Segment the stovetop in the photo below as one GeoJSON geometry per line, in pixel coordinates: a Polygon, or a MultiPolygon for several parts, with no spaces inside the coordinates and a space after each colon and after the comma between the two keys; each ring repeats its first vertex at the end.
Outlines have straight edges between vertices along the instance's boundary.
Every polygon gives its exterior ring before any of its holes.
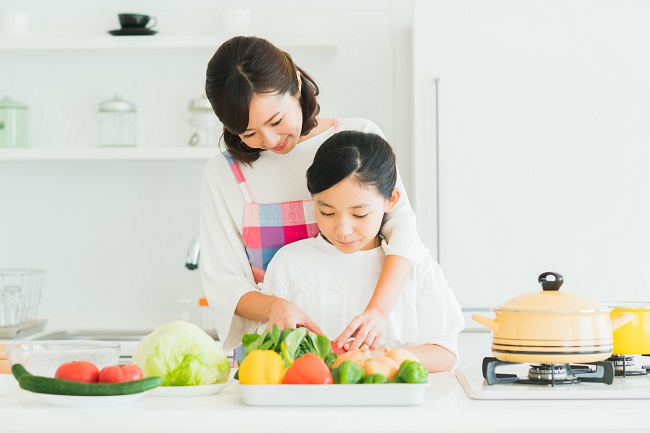
{"type": "MultiPolygon", "coordinates": [[[[476,366],[461,366],[454,372],[469,397],[475,399],[515,400],[574,399],[650,399],[650,375],[638,376],[615,377],[611,384],[588,382],[583,382],[564,385],[531,385],[519,383],[497,383],[489,386],[483,374],[483,368],[480,364],[476,366]]],[[[522,363],[499,366],[498,372],[502,374],[513,374],[523,379],[527,378],[530,365],[522,363]]],[[[647,356],[641,358],[647,360],[647,356]]]]}

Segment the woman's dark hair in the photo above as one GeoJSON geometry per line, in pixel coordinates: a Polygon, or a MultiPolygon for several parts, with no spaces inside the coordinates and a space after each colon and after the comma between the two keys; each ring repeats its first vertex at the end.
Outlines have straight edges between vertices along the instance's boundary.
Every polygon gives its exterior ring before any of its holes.
{"type": "Polygon", "coordinates": [[[255,94],[298,95],[299,86],[296,71],[300,72],[301,82],[299,102],[301,106],[303,118],[301,135],[307,135],[317,124],[316,117],[321,109],[316,100],[320,90],[314,80],[304,71],[296,66],[289,54],[279,49],[268,41],[262,38],[238,36],[225,42],[221,45],[208,63],[206,74],[206,94],[217,116],[224,126],[223,137],[227,148],[234,159],[249,165],[259,158],[261,149],[249,148],[239,137],[248,127],[250,103],[255,94]]]}
{"type": "Polygon", "coordinates": [[[316,153],[312,164],[307,171],[307,186],[310,193],[314,195],[324,191],[352,176],[362,185],[373,185],[385,199],[390,198],[396,183],[397,171],[394,153],[389,143],[377,134],[357,131],[343,131],[333,135],[322,144],[316,153]]]}

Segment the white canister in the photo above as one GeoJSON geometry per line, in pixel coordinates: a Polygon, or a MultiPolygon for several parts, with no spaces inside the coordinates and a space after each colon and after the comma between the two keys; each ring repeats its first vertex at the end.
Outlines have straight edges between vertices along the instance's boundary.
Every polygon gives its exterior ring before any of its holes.
{"type": "Polygon", "coordinates": [[[137,118],[137,112],[134,104],[121,98],[120,95],[116,95],[113,99],[100,103],[97,115],[98,119],[98,126],[99,146],[136,146],[137,118]]]}
{"type": "Polygon", "coordinates": [[[218,146],[220,137],[223,131],[223,127],[215,113],[207,97],[204,95],[194,100],[190,101],[189,108],[189,121],[193,131],[188,142],[189,146],[207,146],[214,147],[218,146]]]}

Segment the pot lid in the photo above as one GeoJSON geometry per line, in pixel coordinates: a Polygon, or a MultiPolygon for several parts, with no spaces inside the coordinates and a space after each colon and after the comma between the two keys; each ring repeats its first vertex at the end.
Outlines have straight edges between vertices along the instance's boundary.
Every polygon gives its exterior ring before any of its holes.
{"type": "Polygon", "coordinates": [[[129,101],[123,100],[119,94],[116,94],[114,99],[102,102],[99,105],[99,112],[135,112],[136,110],[135,105],[129,101]]]}
{"type": "Polygon", "coordinates": [[[492,311],[511,312],[546,312],[550,313],[565,312],[601,312],[610,311],[611,309],[587,297],[578,294],[559,292],[560,287],[563,283],[563,276],[557,273],[551,272],[545,272],[538,277],[538,281],[542,286],[543,291],[534,293],[521,295],[513,298],[492,311]]]}
{"type": "Polygon", "coordinates": [[[624,309],[645,310],[650,309],[650,302],[644,301],[617,301],[615,302],[605,302],[604,304],[615,309],[624,309]]]}
{"type": "Polygon", "coordinates": [[[0,99],[0,108],[4,108],[23,109],[28,109],[28,107],[20,102],[12,99],[8,97],[4,97],[3,99],[0,99]]]}

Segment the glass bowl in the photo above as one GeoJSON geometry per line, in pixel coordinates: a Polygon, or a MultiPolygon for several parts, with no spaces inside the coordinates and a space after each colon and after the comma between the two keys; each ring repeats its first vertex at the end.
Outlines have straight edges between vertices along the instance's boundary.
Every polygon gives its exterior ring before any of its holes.
{"type": "Polygon", "coordinates": [[[11,364],[21,363],[29,373],[41,376],[54,377],[56,371],[61,364],[76,361],[89,361],[94,363],[100,370],[104,367],[118,364],[120,352],[120,344],[115,342],[89,341],[43,341],[12,344],[7,344],[7,357],[11,364]]]}

